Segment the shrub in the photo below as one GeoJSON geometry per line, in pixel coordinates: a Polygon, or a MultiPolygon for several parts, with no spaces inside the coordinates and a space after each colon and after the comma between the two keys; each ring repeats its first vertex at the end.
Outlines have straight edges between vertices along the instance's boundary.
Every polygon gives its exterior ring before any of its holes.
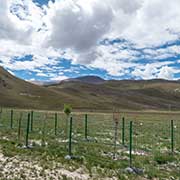
{"type": "Polygon", "coordinates": [[[64,112],[66,115],[67,116],[65,128],[65,135],[67,139],[68,137],[68,120],[70,115],[72,111],[72,107],[68,104],[65,104],[64,107],[64,112]]]}
{"type": "Polygon", "coordinates": [[[169,154],[162,154],[156,153],[154,157],[154,160],[159,164],[165,164],[169,162],[171,162],[175,160],[174,156],[173,156],[169,154]]]}
{"type": "Polygon", "coordinates": [[[72,107],[68,104],[64,104],[64,112],[68,117],[70,115],[72,111],[72,107]]]}

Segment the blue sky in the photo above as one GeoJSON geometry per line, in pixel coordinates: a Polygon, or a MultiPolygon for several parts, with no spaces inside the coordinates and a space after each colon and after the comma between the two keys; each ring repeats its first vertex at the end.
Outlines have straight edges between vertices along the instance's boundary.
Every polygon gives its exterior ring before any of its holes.
{"type": "MultiPolygon", "coordinates": [[[[43,5],[47,5],[49,1],[49,0],[32,0],[36,3],[37,3],[42,6],[43,5]]],[[[55,0],[51,0],[53,2],[55,2],[55,0]]]]}
{"type": "Polygon", "coordinates": [[[40,4],[40,5],[44,5],[45,3],[45,5],[49,3],[47,2],[50,0],[34,0],[34,2],[36,2],[40,4]]]}
{"type": "Polygon", "coordinates": [[[100,0],[35,0],[2,0],[2,4],[0,8],[0,41],[2,45],[0,49],[0,65],[13,74],[28,81],[59,81],[64,79],[86,75],[96,75],[106,79],[152,79],[159,78],[175,80],[180,78],[180,14],[179,10],[180,4],[179,0],[170,1],[168,0],[105,0],[103,2],[100,0]]]}

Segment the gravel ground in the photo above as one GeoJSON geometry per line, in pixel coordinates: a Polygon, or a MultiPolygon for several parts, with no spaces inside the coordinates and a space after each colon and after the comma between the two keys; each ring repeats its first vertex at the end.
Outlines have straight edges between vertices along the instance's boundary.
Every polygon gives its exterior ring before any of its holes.
{"type": "Polygon", "coordinates": [[[23,179],[30,180],[51,180],[49,179],[57,180],[61,179],[78,180],[85,180],[90,179],[89,175],[82,172],[84,172],[83,168],[80,168],[75,171],[72,172],[65,169],[59,166],[63,166],[56,163],[52,169],[43,169],[43,167],[39,165],[40,164],[36,161],[32,160],[23,160],[19,157],[18,156],[12,157],[5,157],[0,151],[0,179],[13,180],[17,179],[20,180],[25,180],[23,179]]]}

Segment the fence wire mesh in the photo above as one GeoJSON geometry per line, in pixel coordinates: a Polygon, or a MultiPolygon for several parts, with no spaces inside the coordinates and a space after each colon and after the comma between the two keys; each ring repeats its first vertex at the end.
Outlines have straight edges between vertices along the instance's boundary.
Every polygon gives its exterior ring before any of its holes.
{"type": "MultiPolygon", "coordinates": [[[[167,170],[162,165],[166,160],[171,162],[176,161],[176,165],[178,168],[180,157],[180,113],[151,113],[153,112],[142,113],[134,112],[120,113],[118,122],[113,121],[113,114],[93,113],[86,114],[80,113],[74,113],[71,115],[72,119],[72,139],[69,138],[70,118],[61,112],[53,112],[27,111],[3,109],[0,115],[0,139],[14,142],[21,146],[26,146],[27,134],[28,133],[28,144],[30,148],[47,147],[52,148],[54,147],[59,148],[60,155],[65,155],[69,154],[69,143],[71,142],[71,155],[76,156],[80,156],[93,160],[95,164],[101,164],[101,166],[105,166],[110,168],[115,167],[119,168],[123,166],[133,166],[148,170],[154,168],[156,162],[159,166],[159,171],[164,172],[167,170]],[[27,131],[28,113],[30,113],[30,117],[29,132],[27,131]],[[131,132],[130,124],[132,120],[132,130],[131,132]],[[132,132],[132,140],[131,138],[131,134],[132,132]]],[[[173,171],[178,171],[175,167],[173,171]]]]}

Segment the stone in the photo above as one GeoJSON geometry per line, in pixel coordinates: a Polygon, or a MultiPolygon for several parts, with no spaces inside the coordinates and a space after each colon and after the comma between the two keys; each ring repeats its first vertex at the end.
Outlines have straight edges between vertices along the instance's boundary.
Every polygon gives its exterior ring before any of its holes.
{"type": "Polygon", "coordinates": [[[70,155],[66,155],[65,158],[67,160],[71,160],[71,156],[70,155]]]}

